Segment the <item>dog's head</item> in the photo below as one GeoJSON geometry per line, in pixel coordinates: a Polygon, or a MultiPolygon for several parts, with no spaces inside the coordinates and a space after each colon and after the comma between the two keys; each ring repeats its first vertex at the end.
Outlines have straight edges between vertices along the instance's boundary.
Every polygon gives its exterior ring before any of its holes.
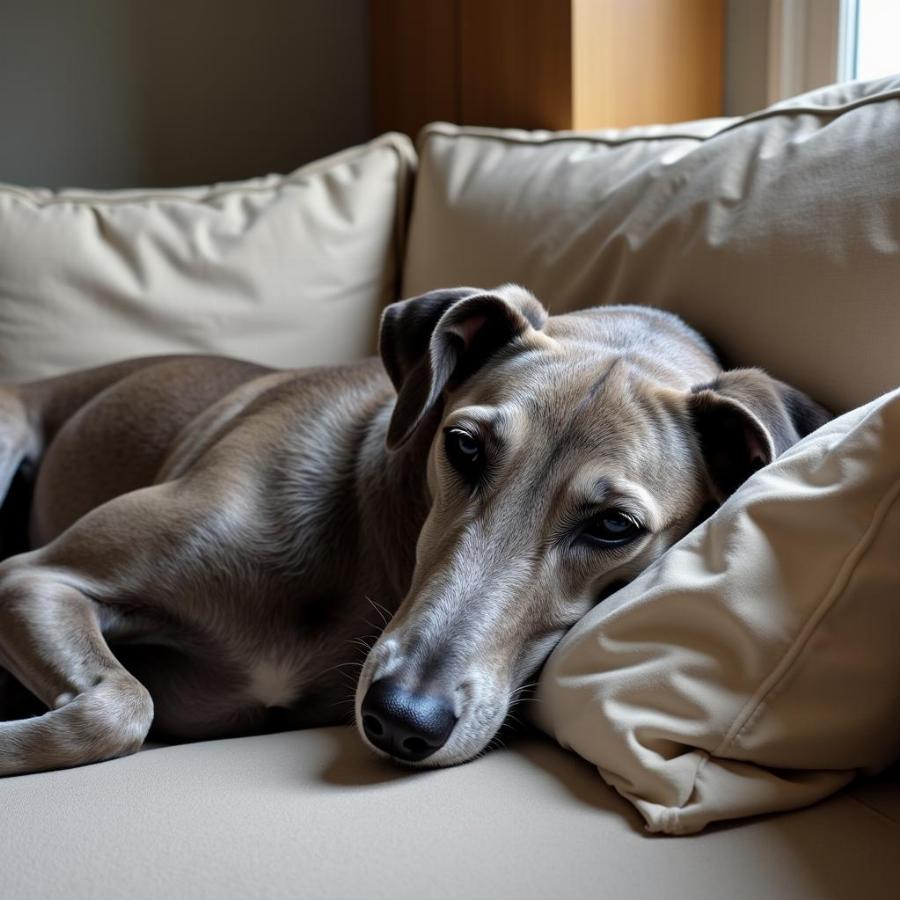
{"type": "Polygon", "coordinates": [[[723,372],[703,339],[673,315],[638,307],[605,307],[552,318],[525,289],[509,285],[493,290],[460,289],[436,292],[389,306],[382,321],[381,354],[398,395],[388,433],[388,446],[394,450],[413,440],[430,442],[425,474],[432,504],[416,548],[416,565],[408,595],[366,659],[357,690],[356,713],[360,732],[376,749],[407,762],[443,766],[469,760],[488,744],[504,721],[517,690],[534,674],[564,632],[603,596],[636,576],[753,473],[829,416],[805,396],[755,369],[723,372]]]}

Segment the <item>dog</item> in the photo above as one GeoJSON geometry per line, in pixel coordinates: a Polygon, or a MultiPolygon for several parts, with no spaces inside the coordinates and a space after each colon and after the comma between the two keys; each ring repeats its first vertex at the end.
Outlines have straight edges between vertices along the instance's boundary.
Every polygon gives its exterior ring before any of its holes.
{"type": "Polygon", "coordinates": [[[676,316],[646,307],[613,305],[553,317],[521,286],[441,290],[388,306],[382,318],[379,359],[339,367],[286,371],[215,357],[157,357],[135,360],[0,390],[0,495],[14,482],[26,481],[29,547],[0,563],[0,692],[9,710],[18,693],[40,702],[39,714],[0,721],[0,775],[83,765],[136,751],[152,729],[165,740],[196,740],[339,722],[353,716],[363,740],[378,754],[418,767],[466,762],[484,750],[506,719],[513,701],[567,629],[597,602],[649,565],[757,470],[830,417],[810,398],[755,368],[724,371],[707,342],[676,316]],[[373,614],[382,610],[386,623],[372,646],[373,614]]]}

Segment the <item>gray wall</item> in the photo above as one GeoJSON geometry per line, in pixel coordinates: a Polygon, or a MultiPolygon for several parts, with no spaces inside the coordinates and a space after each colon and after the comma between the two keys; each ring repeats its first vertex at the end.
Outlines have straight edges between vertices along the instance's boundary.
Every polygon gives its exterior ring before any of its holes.
{"type": "MultiPolygon", "coordinates": [[[[103,187],[158,186],[207,183],[293,169],[302,163],[371,137],[369,0],[0,0],[0,181],[29,185],[103,187]]],[[[727,0],[725,112],[732,116],[765,107],[769,4],[763,0],[727,0]]]]}
{"type": "Polygon", "coordinates": [[[157,186],[213,182],[293,169],[299,164],[371,137],[368,0],[0,0],[0,181],[29,185],[102,187],[157,186]]]}

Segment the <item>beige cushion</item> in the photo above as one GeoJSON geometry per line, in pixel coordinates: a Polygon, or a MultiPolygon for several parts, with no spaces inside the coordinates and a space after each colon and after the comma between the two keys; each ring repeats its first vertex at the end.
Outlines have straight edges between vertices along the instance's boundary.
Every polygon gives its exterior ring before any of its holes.
{"type": "Polygon", "coordinates": [[[652,831],[693,832],[714,821],[808,804],[848,782],[860,770],[879,770],[900,756],[900,389],[824,426],[750,479],[717,512],[623,590],[593,610],[559,644],[542,673],[537,710],[542,724],[562,742],[596,764],[605,779],[640,809],[652,831]]]}
{"type": "Polygon", "coordinates": [[[189,189],[111,192],[30,190],[0,185],[0,381],[18,381],[133,356],[185,351],[221,353],[283,367],[347,361],[373,352],[380,308],[396,295],[408,190],[415,158],[408,139],[399,135],[388,135],[304,167],[287,176],[274,175],[244,182],[189,189]]]}
{"type": "MultiPolygon", "coordinates": [[[[61,772],[0,779],[0,895],[11,900],[147,900],[195,898],[214,900],[351,900],[436,900],[565,898],[636,900],[663,896],[668,900],[853,900],[890,897],[900,878],[899,822],[845,794],[809,810],[681,840],[650,839],[643,834],[637,814],[598,779],[589,766],[545,740],[519,740],[470,764],[433,772],[409,772],[376,759],[349,728],[315,730],[155,749],[125,759],[61,772]]],[[[900,782],[879,787],[879,798],[900,796],[900,782]]]]}
{"type": "Polygon", "coordinates": [[[747,118],[588,134],[509,131],[433,125],[419,137],[420,173],[417,180],[404,282],[406,296],[449,285],[521,282],[557,312],[599,303],[634,302],[658,305],[680,313],[720,346],[735,363],[761,365],[838,411],[861,404],[900,383],[900,216],[900,76],[887,80],[834,87],[792,100],[747,118]]]}

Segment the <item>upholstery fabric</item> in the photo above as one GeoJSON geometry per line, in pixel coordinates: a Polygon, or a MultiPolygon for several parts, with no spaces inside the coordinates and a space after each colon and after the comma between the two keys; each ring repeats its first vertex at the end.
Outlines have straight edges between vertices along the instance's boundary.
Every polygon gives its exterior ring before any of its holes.
{"type": "Polygon", "coordinates": [[[20,900],[150,900],[184,898],[218,900],[345,900],[364,897],[379,900],[538,898],[642,900],[662,894],[669,900],[822,900],[893,897],[900,875],[898,800],[900,781],[878,784],[883,810],[893,798],[893,818],[847,792],[799,813],[750,821],[738,829],[714,829],[690,839],[646,838],[637,812],[599,780],[590,766],[544,739],[521,739],[464,766],[433,772],[409,772],[374,758],[351,729],[333,728],[152,749],[127,758],[77,769],[0,780],[0,863],[4,897],[20,900]]]}
{"type": "Polygon", "coordinates": [[[844,785],[860,770],[879,771],[900,756],[900,389],[821,427],[745,483],[716,514],[620,592],[594,609],[565,636],[543,669],[536,708],[541,724],[566,745],[597,764],[606,780],[640,809],[651,830],[686,834],[712,821],[804,805],[844,785]]]}
{"type": "Polygon", "coordinates": [[[554,313],[602,303],[634,302],[660,306],[680,314],[717,344],[734,365],[761,365],[836,411],[848,410],[900,384],[900,301],[900,78],[835,86],[793,99],[746,118],[592,133],[547,133],[431,125],[419,136],[420,172],[417,178],[404,280],[406,296],[453,284],[493,285],[515,280],[532,290],[554,313]]]}
{"type": "Polygon", "coordinates": [[[414,155],[409,140],[393,133],[303,167],[291,174],[207,187],[166,190],[103,192],[68,190],[59,193],[0,185],[0,381],[17,382],[134,356],[176,352],[210,352],[285,367],[343,362],[372,354],[381,307],[396,297],[414,155]]]}

